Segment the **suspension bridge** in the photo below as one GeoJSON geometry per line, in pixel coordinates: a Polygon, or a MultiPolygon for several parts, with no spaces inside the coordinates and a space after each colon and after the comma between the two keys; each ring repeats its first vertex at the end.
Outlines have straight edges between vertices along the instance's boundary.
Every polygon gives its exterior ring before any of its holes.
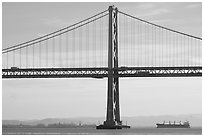
{"type": "Polygon", "coordinates": [[[96,126],[99,129],[120,129],[124,127],[120,118],[119,97],[119,78],[122,77],[198,77],[202,76],[202,38],[201,38],[172,29],[158,25],[153,23],[133,16],[125,13],[119,10],[114,6],[110,6],[108,9],[93,16],[69,26],[56,31],[22,43],[2,49],[2,78],[6,79],[17,78],[88,78],[108,78],[107,109],[106,119],[103,125],[96,126]]]}

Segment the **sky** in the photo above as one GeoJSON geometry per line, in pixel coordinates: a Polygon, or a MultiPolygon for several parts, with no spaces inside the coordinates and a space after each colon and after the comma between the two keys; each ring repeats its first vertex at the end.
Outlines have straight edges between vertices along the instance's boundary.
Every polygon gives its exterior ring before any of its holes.
{"type": "MultiPolygon", "coordinates": [[[[201,11],[201,3],[179,3],[174,3],[3,3],[2,22],[3,48],[23,42],[54,31],[77,22],[107,9],[109,5],[113,5],[117,6],[119,10],[129,14],[173,29],[200,37],[202,36],[201,28],[202,24],[201,11]]],[[[78,79],[16,79],[2,80],[2,115],[3,119],[35,119],[63,117],[80,117],[89,116],[94,117],[101,116],[105,117],[106,111],[107,79],[78,79]]],[[[202,113],[201,107],[202,101],[201,93],[202,89],[202,78],[120,78],[120,110],[122,116],[165,115],[189,114],[196,113],[202,113]]]]}

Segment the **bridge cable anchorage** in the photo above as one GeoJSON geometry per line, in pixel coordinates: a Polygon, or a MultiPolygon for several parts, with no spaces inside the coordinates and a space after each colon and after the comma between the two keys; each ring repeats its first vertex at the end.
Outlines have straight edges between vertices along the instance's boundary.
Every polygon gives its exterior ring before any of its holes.
{"type": "Polygon", "coordinates": [[[135,19],[143,22],[147,22],[146,23],[160,28],[171,31],[172,32],[173,32],[183,35],[197,39],[202,40],[202,38],[195,36],[191,35],[178,31],[165,27],[155,24],[145,20],[138,18],[133,16],[120,11],[117,11],[120,13],[127,16],[135,19]]]}
{"type": "Polygon", "coordinates": [[[101,18],[102,18],[108,15],[108,13],[106,14],[101,16],[90,21],[85,23],[73,28],[62,32],[51,36],[47,38],[42,37],[45,38],[36,42],[30,43],[24,46],[19,46],[15,47],[17,46],[13,47],[15,46],[9,48],[9,50],[7,47],[7,50],[5,49],[4,48],[2,54],[13,51],[14,50],[16,50],[27,47],[28,46],[30,46],[37,43],[42,42],[49,39],[56,37],[63,34],[74,30],[90,23],[100,19],[101,18]]]}
{"type": "Polygon", "coordinates": [[[81,21],[67,27],[61,29],[53,32],[45,35],[32,40],[22,43],[16,45],[11,47],[6,48],[5,47],[2,51],[17,47],[21,46],[22,45],[30,43],[37,40],[41,39],[45,37],[47,37],[51,35],[53,35],[57,33],[65,30],[77,25],[88,20],[100,15],[108,11],[109,10],[104,10],[106,11],[103,11],[95,15],[81,21]]]}

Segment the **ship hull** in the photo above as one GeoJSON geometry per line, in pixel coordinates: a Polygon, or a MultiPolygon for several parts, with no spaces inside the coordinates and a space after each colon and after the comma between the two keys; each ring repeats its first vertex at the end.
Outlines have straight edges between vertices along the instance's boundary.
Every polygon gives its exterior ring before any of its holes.
{"type": "Polygon", "coordinates": [[[97,128],[95,129],[119,129],[126,128],[130,128],[130,126],[124,125],[115,125],[111,126],[107,125],[100,125],[95,127],[97,128]]]}
{"type": "Polygon", "coordinates": [[[115,125],[111,126],[107,125],[100,125],[95,127],[97,128],[95,129],[122,129],[122,127],[120,126],[115,125]]]}

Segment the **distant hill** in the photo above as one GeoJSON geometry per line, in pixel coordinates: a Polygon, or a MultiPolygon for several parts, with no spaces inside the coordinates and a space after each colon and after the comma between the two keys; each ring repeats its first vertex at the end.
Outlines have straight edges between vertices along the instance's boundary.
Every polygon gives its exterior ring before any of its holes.
{"type": "MultiPolygon", "coordinates": [[[[123,120],[123,125],[124,123],[125,125],[127,120],[127,124],[131,126],[134,127],[155,127],[156,122],[157,123],[161,123],[164,121],[169,122],[169,121],[173,122],[174,121],[179,122],[179,121],[183,122],[187,120],[190,122],[191,127],[201,127],[202,125],[202,115],[200,114],[193,114],[189,115],[170,115],[152,116],[142,116],[128,117],[124,117],[120,118],[123,120]]],[[[14,120],[2,120],[2,124],[4,125],[7,124],[11,124],[15,125],[20,124],[30,125],[43,124],[48,125],[46,124],[61,123],[73,123],[77,124],[81,122],[83,124],[95,124],[97,125],[102,123],[105,119],[104,117],[77,117],[75,118],[50,118],[39,120],[28,120],[24,121],[14,120]]]]}

